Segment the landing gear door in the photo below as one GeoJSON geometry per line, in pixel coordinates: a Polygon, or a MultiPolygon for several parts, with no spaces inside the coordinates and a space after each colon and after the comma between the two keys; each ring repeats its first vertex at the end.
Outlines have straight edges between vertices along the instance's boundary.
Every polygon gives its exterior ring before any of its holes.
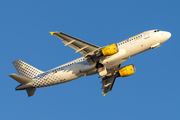
{"type": "Polygon", "coordinates": [[[144,32],[144,39],[146,39],[150,37],[148,32],[144,32]]]}

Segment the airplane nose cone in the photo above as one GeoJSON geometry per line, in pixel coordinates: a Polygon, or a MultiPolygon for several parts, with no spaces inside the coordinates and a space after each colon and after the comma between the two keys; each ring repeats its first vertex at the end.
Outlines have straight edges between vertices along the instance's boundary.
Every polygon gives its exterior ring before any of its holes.
{"type": "Polygon", "coordinates": [[[161,34],[162,38],[161,36],[162,40],[161,38],[161,43],[163,43],[168,40],[171,36],[171,33],[166,31],[163,31],[161,34]]]}
{"type": "Polygon", "coordinates": [[[166,33],[167,39],[169,39],[171,37],[171,33],[169,32],[166,33]]]}

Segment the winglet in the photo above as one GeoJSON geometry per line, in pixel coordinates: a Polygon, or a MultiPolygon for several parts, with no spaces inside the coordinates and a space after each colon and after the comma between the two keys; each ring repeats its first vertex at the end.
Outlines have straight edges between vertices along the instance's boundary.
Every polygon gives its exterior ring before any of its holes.
{"type": "Polygon", "coordinates": [[[107,94],[104,92],[102,92],[103,96],[105,96],[107,94]]]}
{"type": "Polygon", "coordinates": [[[48,32],[52,35],[56,32],[48,32]]]}

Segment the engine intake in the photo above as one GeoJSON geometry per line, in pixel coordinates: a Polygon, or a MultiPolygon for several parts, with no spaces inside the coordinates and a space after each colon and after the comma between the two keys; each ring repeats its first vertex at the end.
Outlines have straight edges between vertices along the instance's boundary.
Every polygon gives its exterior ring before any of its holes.
{"type": "Polygon", "coordinates": [[[118,71],[116,75],[116,77],[126,77],[131,75],[135,73],[136,71],[135,67],[132,63],[131,65],[126,65],[128,66],[123,67],[120,69],[118,71]]]}
{"type": "Polygon", "coordinates": [[[112,44],[102,48],[99,53],[96,54],[96,56],[107,56],[112,55],[118,52],[118,50],[116,44],[114,44],[116,43],[112,44]]]}

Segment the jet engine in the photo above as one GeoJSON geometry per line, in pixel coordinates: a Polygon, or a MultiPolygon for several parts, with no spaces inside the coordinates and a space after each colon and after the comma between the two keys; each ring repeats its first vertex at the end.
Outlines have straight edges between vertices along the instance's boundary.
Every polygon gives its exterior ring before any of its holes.
{"type": "Polygon", "coordinates": [[[116,44],[114,44],[116,43],[112,44],[102,48],[102,49],[95,55],[99,57],[100,56],[107,56],[112,55],[118,52],[118,50],[116,44]]]}
{"type": "Polygon", "coordinates": [[[123,67],[120,69],[118,71],[116,75],[116,77],[126,77],[131,75],[135,73],[136,71],[135,67],[132,63],[131,65],[126,65],[128,66],[123,67]]]}

